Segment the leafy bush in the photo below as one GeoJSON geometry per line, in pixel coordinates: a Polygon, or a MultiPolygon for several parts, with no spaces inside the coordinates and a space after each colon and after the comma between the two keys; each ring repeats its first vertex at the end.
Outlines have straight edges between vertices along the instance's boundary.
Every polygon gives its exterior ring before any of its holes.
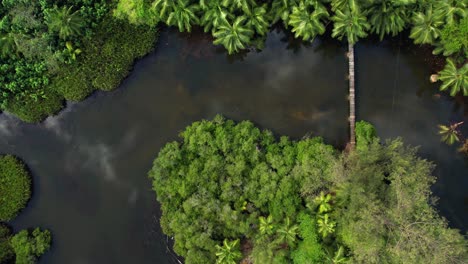
{"type": "Polygon", "coordinates": [[[292,256],[294,264],[300,264],[317,263],[324,258],[324,251],[320,242],[317,232],[316,222],[314,218],[310,215],[303,213],[301,213],[298,218],[299,220],[299,236],[303,239],[299,243],[298,248],[292,252],[292,256]]]}
{"type": "Polygon", "coordinates": [[[352,257],[352,263],[462,263],[468,257],[467,242],[457,230],[448,228],[447,221],[438,215],[436,210],[431,206],[431,193],[430,186],[435,182],[435,178],[431,175],[433,164],[418,157],[415,149],[404,146],[401,140],[394,140],[382,145],[373,143],[369,148],[351,154],[345,158],[345,162],[341,166],[346,166],[341,175],[343,181],[336,184],[336,204],[341,205],[336,207],[334,217],[337,221],[337,240],[347,247],[352,257]]]}
{"type": "Polygon", "coordinates": [[[363,150],[367,149],[368,146],[377,139],[376,132],[376,131],[373,125],[365,121],[358,121],[360,122],[356,122],[356,126],[355,130],[356,134],[356,139],[357,147],[356,145],[357,150],[363,150]]]}
{"type": "Polygon", "coordinates": [[[15,115],[24,121],[29,122],[39,122],[48,116],[56,113],[62,109],[64,105],[63,97],[54,91],[47,90],[43,98],[36,100],[30,97],[24,97],[19,100],[14,99],[10,99],[7,104],[5,111],[9,112],[15,115]]]}
{"type": "Polygon", "coordinates": [[[58,73],[57,77],[53,78],[52,85],[53,89],[64,96],[68,100],[78,101],[83,99],[96,89],[109,91],[117,87],[120,83],[128,74],[133,65],[135,59],[140,58],[145,55],[153,49],[157,38],[157,30],[153,27],[132,25],[127,22],[113,19],[108,17],[99,26],[93,38],[85,41],[82,46],[83,53],[79,55],[76,63],[63,67],[58,73]]]}
{"type": "Polygon", "coordinates": [[[21,161],[11,155],[0,156],[0,221],[8,221],[16,217],[19,211],[25,207],[31,195],[31,180],[27,170],[26,170],[25,166],[21,161]]]}
{"type": "Polygon", "coordinates": [[[324,144],[320,138],[307,139],[296,142],[282,137],[277,141],[269,131],[261,131],[248,121],[237,123],[218,116],[213,120],[194,123],[181,132],[182,142],[171,142],[162,148],[149,173],[163,213],[160,221],[164,232],[175,238],[174,251],[185,257],[186,263],[213,263],[240,259],[237,241],[241,241],[243,257],[257,263],[445,263],[461,263],[468,257],[467,242],[457,230],[448,228],[446,220],[440,217],[430,203],[432,198],[430,188],[435,179],[431,176],[432,164],[417,157],[415,149],[405,147],[400,139],[382,144],[378,144],[373,126],[365,122],[359,122],[358,133],[362,146],[358,151],[343,154],[339,159],[334,149],[324,144]]]}
{"type": "Polygon", "coordinates": [[[295,246],[296,235],[296,215],[305,208],[301,195],[302,183],[322,182],[321,186],[326,187],[324,183],[335,159],[335,152],[332,147],[324,144],[321,138],[306,139],[300,142],[294,142],[283,136],[278,142],[270,131],[261,131],[250,122],[245,121],[238,124],[218,116],[212,121],[195,122],[182,133],[183,142],[168,143],[160,152],[149,174],[152,179],[163,212],[161,223],[164,233],[175,237],[175,251],[186,258],[187,263],[215,263],[216,245],[221,246],[225,238],[231,241],[245,237],[259,245],[271,246],[266,248],[255,247],[257,257],[264,259],[271,257],[277,259],[289,258],[284,253],[284,247],[295,246]],[[258,227],[267,216],[271,231],[265,232],[266,228],[258,227]],[[305,178],[318,178],[311,181],[305,178]]]}
{"type": "Polygon", "coordinates": [[[2,224],[0,224],[0,263],[7,263],[13,258],[14,254],[13,250],[10,243],[10,229],[6,226],[2,224]]]}
{"type": "Polygon", "coordinates": [[[16,257],[16,264],[34,264],[38,258],[46,252],[50,248],[51,240],[51,233],[47,230],[42,231],[38,228],[35,228],[31,234],[26,230],[22,230],[11,238],[11,245],[15,253],[16,257]]]}

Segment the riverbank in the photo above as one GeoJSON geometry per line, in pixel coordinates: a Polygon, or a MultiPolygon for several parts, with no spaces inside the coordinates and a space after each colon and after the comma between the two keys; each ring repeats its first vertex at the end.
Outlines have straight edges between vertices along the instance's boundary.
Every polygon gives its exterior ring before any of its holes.
{"type": "Polygon", "coordinates": [[[113,16],[114,1],[65,1],[61,7],[44,2],[27,5],[22,2],[4,3],[0,4],[0,13],[3,17],[0,24],[0,35],[4,30],[8,33],[2,37],[0,57],[0,84],[1,90],[0,99],[1,109],[14,115],[26,122],[38,122],[51,115],[55,114],[65,106],[66,101],[80,101],[96,90],[110,91],[116,88],[129,73],[134,63],[154,49],[158,36],[158,32],[155,26],[137,26],[113,16]],[[31,20],[26,20],[21,12],[29,15],[31,20]],[[62,20],[57,17],[67,18],[62,20]]]}

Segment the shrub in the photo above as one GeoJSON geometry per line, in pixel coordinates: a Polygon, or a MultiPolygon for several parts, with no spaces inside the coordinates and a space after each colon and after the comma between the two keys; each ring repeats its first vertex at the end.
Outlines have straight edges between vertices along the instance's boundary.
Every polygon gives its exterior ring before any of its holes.
{"type": "Polygon", "coordinates": [[[115,89],[129,73],[135,60],[144,56],[153,49],[157,38],[157,31],[154,27],[144,26],[137,26],[129,24],[129,22],[117,20],[111,17],[107,17],[101,24],[92,38],[85,41],[82,48],[83,53],[78,56],[76,63],[63,67],[52,81],[52,88],[62,95],[68,100],[79,101],[83,99],[96,89],[107,91],[115,89]]]}
{"type": "Polygon", "coordinates": [[[13,249],[16,256],[16,264],[32,264],[42,255],[50,248],[51,240],[51,233],[47,230],[42,231],[38,228],[35,228],[31,235],[27,230],[23,230],[18,233],[11,238],[11,245],[13,249]]]}
{"type": "Polygon", "coordinates": [[[0,221],[8,221],[13,219],[18,213],[22,209],[26,206],[31,194],[31,182],[30,177],[23,163],[16,158],[10,155],[7,155],[0,157],[0,221]]]}
{"type": "Polygon", "coordinates": [[[36,100],[32,98],[28,97],[23,97],[20,99],[10,99],[5,110],[15,115],[22,120],[28,122],[39,122],[48,116],[58,112],[63,108],[64,104],[63,97],[54,91],[46,91],[45,98],[41,98],[36,100]]]}
{"type": "Polygon", "coordinates": [[[371,124],[365,121],[360,121],[356,123],[356,130],[355,128],[356,134],[356,139],[357,147],[356,145],[357,150],[362,150],[366,149],[369,144],[370,144],[377,138],[376,133],[375,127],[371,124]]]}
{"type": "Polygon", "coordinates": [[[163,212],[161,223],[164,232],[175,238],[174,250],[186,258],[186,263],[215,263],[216,245],[221,245],[224,239],[231,241],[244,237],[254,242],[253,258],[262,263],[287,259],[283,245],[295,247],[296,214],[304,209],[303,193],[308,195],[315,192],[315,182],[324,182],[335,159],[336,152],[331,146],[324,144],[321,138],[306,139],[299,142],[292,141],[286,137],[282,137],[277,141],[270,131],[262,131],[247,121],[237,123],[218,116],[212,121],[195,122],[180,134],[184,141],[168,143],[159,153],[150,173],[163,212]],[[258,228],[266,222],[271,232],[263,232],[264,228],[258,228]],[[314,191],[302,192],[305,185],[314,187],[314,191]],[[306,178],[318,178],[313,181],[306,178]]]}
{"type": "Polygon", "coordinates": [[[14,254],[13,250],[10,243],[10,229],[6,226],[2,224],[0,224],[0,263],[10,263],[7,261],[9,261],[13,258],[14,254]]]}

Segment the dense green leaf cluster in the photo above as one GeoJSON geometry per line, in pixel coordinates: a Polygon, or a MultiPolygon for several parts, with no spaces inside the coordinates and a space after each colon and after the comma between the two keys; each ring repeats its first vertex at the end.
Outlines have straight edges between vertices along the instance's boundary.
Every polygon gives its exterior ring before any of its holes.
{"type": "MultiPolygon", "coordinates": [[[[306,40],[312,40],[318,35],[324,34],[329,23],[333,23],[332,36],[340,39],[346,39],[349,43],[354,44],[360,39],[365,37],[370,33],[376,34],[382,39],[387,35],[395,36],[405,29],[411,29],[409,37],[413,39],[415,44],[430,44],[435,46],[434,54],[442,53],[446,56],[451,56],[457,60],[458,68],[466,64],[467,52],[467,2],[455,0],[292,0],[178,0],[119,0],[114,14],[118,17],[128,18],[132,23],[155,25],[160,22],[177,27],[181,31],[190,31],[194,25],[202,26],[206,32],[210,32],[215,39],[214,44],[223,45],[231,54],[252,46],[261,48],[265,38],[265,34],[273,24],[282,21],[285,27],[289,27],[296,37],[306,40]]],[[[463,90],[466,86],[461,88],[453,86],[444,79],[444,85],[451,87],[455,94],[463,90]]],[[[466,72],[460,72],[466,76],[466,72]]]]}
{"type": "Polygon", "coordinates": [[[123,21],[115,21],[110,13],[115,4],[114,0],[72,0],[56,1],[44,0],[34,1],[28,0],[14,1],[0,1],[0,111],[9,111],[27,122],[37,122],[47,116],[55,113],[62,108],[64,99],[81,100],[95,89],[108,90],[115,88],[127,74],[134,60],[149,52],[153,47],[156,36],[154,27],[131,26],[123,21]]]}
{"type": "Polygon", "coordinates": [[[12,260],[14,256],[14,252],[10,242],[11,235],[10,230],[7,226],[0,223],[0,263],[7,263],[12,260]]]}
{"type": "Polygon", "coordinates": [[[51,241],[51,236],[49,230],[42,231],[36,227],[30,236],[27,230],[20,231],[18,234],[11,234],[7,225],[2,222],[12,221],[17,216],[18,212],[26,206],[31,194],[31,180],[28,172],[24,164],[16,158],[10,155],[0,156],[0,263],[32,264],[43,254],[49,249],[51,241]]]}
{"type": "Polygon", "coordinates": [[[160,151],[149,174],[162,209],[161,225],[165,233],[175,238],[174,250],[189,263],[235,263],[242,259],[256,263],[374,263],[460,263],[467,258],[467,242],[456,230],[448,228],[446,221],[439,216],[431,204],[430,185],[435,181],[431,174],[433,164],[417,157],[415,149],[404,146],[400,139],[381,144],[375,136],[375,129],[367,122],[358,122],[356,131],[358,142],[363,141],[357,151],[340,156],[331,146],[325,145],[320,138],[292,141],[285,137],[276,140],[269,131],[261,131],[249,122],[236,123],[218,116],[212,121],[195,122],[181,133],[182,141],[169,143],[160,151]]]}
{"type": "Polygon", "coordinates": [[[120,83],[128,74],[133,64],[135,59],[140,58],[153,49],[157,35],[156,29],[145,26],[140,26],[132,25],[124,21],[117,20],[107,17],[100,25],[92,39],[84,40],[81,48],[85,51],[74,64],[64,66],[56,75],[50,84],[51,89],[64,96],[66,100],[79,101],[83,99],[96,89],[107,91],[111,90],[117,87],[120,83]]]}
{"type": "Polygon", "coordinates": [[[9,155],[0,156],[0,221],[9,221],[15,217],[16,217],[20,210],[24,208],[30,198],[31,192],[31,179],[23,163],[14,157],[9,155]]]}
{"type": "Polygon", "coordinates": [[[371,144],[376,138],[376,131],[373,125],[365,121],[360,121],[356,123],[356,142],[357,144],[356,149],[359,150],[366,150],[370,143],[371,144]]]}
{"type": "Polygon", "coordinates": [[[467,256],[467,242],[456,230],[448,229],[446,220],[440,217],[431,205],[431,195],[430,186],[436,179],[431,176],[432,164],[416,156],[416,149],[405,147],[399,139],[382,145],[375,142],[369,146],[367,150],[359,151],[348,156],[345,161],[346,167],[340,171],[344,172],[336,175],[340,179],[336,186],[337,191],[336,200],[337,206],[335,216],[337,220],[337,239],[352,252],[351,260],[356,263],[463,263],[467,256]]]}
{"type": "Polygon", "coordinates": [[[51,242],[51,233],[47,230],[43,230],[43,231],[36,227],[31,234],[27,230],[23,230],[13,236],[10,240],[11,246],[15,253],[15,264],[32,264],[36,263],[37,259],[47,251],[49,250],[51,242]]]}
{"type": "Polygon", "coordinates": [[[287,241],[287,231],[296,220],[297,213],[305,209],[301,194],[311,194],[325,188],[327,183],[325,179],[330,173],[336,153],[331,146],[325,145],[320,138],[308,139],[296,143],[283,136],[278,143],[270,131],[261,131],[249,122],[235,123],[218,116],[212,121],[203,121],[194,123],[181,133],[183,143],[175,142],[167,144],[161,151],[150,173],[163,213],[161,224],[165,233],[175,238],[175,251],[186,258],[189,263],[214,263],[216,245],[227,239],[234,240],[239,238],[255,240],[259,244],[278,248],[287,241]],[[258,230],[262,219],[272,226],[258,230]],[[283,227],[283,233],[276,226],[283,227]],[[268,221],[263,219],[268,216],[268,221]]]}

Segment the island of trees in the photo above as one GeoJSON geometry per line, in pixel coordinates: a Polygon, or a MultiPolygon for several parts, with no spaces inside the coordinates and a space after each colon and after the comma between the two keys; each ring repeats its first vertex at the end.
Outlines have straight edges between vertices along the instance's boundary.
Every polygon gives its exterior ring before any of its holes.
{"type": "Polygon", "coordinates": [[[162,209],[161,225],[165,233],[174,239],[174,250],[189,263],[344,263],[349,260],[353,263],[464,263],[468,257],[467,240],[456,230],[448,227],[448,222],[435,211],[430,188],[436,179],[430,174],[434,167],[432,163],[417,156],[416,149],[404,145],[401,139],[381,142],[371,124],[362,121],[357,123],[356,131],[357,145],[354,151],[341,153],[318,137],[293,141],[286,137],[277,138],[268,130],[260,130],[247,120],[239,123],[216,116],[213,120],[196,122],[186,128],[180,135],[182,140],[166,144],[159,153],[149,174],[162,209]]]}
{"type": "Polygon", "coordinates": [[[19,264],[34,264],[39,257],[49,249],[51,241],[51,235],[49,231],[36,228],[33,230],[23,230],[13,235],[10,228],[7,223],[14,219],[22,209],[24,209],[31,196],[31,179],[27,169],[24,163],[15,157],[10,155],[0,156],[0,264],[12,263],[19,264]]]}

